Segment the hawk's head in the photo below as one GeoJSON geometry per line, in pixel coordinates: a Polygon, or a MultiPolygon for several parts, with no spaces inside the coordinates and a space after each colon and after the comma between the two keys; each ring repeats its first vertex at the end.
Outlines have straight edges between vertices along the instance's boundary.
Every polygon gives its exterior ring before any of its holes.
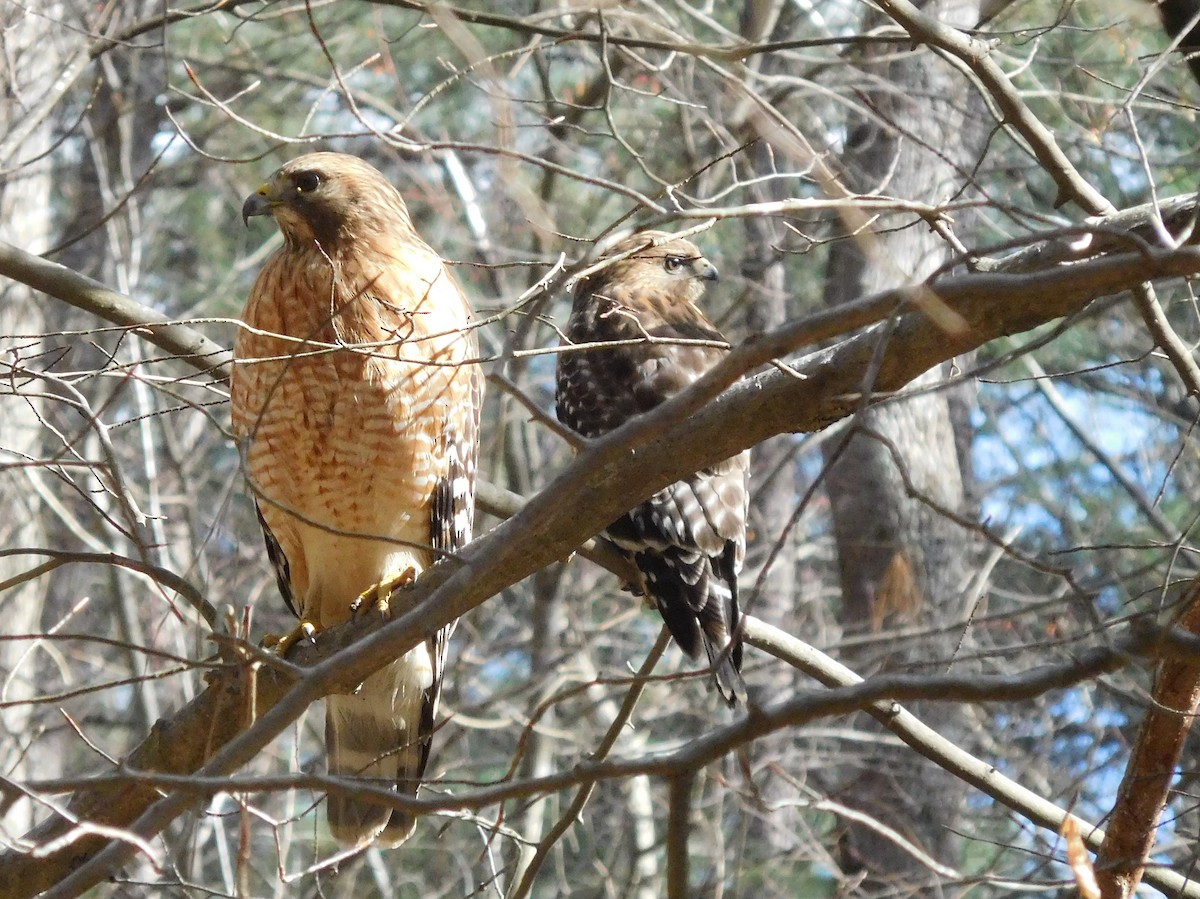
{"type": "Polygon", "coordinates": [[[242,216],[247,225],[250,216],[272,215],[289,244],[308,245],[316,241],[329,253],[360,236],[368,237],[393,232],[397,229],[411,231],[411,220],[401,195],[376,168],[356,157],[341,153],[321,152],[298,157],[280,168],[243,203],[242,216]]]}
{"type": "Polygon", "coordinates": [[[648,298],[670,299],[685,305],[693,304],[701,296],[707,282],[718,280],[718,269],[705,258],[693,243],[660,231],[644,231],[620,241],[604,253],[605,258],[614,260],[577,287],[578,292],[605,292],[606,287],[620,286],[631,289],[648,298]]]}

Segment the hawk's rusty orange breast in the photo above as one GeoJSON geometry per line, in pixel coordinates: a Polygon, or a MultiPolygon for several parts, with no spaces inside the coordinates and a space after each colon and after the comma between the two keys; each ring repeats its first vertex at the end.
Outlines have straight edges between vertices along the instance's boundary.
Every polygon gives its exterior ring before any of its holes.
{"type": "Polygon", "coordinates": [[[297,277],[293,267],[283,276],[288,256],[280,253],[262,271],[243,316],[246,326],[238,335],[232,396],[234,431],[243,452],[249,478],[267,518],[290,559],[303,547],[288,547],[287,515],[340,534],[428,544],[429,504],[439,473],[438,439],[456,405],[466,402],[470,373],[450,363],[465,356],[463,333],[432,336],[431,326],[445,330],[455,317],[430,314],[434,308],[406,313],[403,303],[389,303],[388,315],[357,307],[381,301],[364,291],[351,293],[348,301],[339,299],[331,278],[297,277]]]}

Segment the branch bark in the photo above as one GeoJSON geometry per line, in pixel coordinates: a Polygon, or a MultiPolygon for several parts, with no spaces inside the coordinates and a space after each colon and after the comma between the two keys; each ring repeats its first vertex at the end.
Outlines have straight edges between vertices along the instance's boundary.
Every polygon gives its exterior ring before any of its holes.
{"type": "Polygon", "coordinates": [[[0,274],[115,324],[132,328],[136,333],[200,371],[222,381],[229,380],[232,356],[229,351],[188,325],[175,321],[160,313],[71,269],[0,241],[0,274]]]}
{"type": "MultiPolygon", "coordinates": [[[[1200,701],[1200,664],[1192,659],[1171,658],[1163,661],[1157,673],[1152,693],[1152,702],[1140,726],[1110,818],[1110,825],[1096,858],[1095,868],[1102,899],[1124,899],[1133,895],[1144,875],[1154,842],[1157,824],[1169,798],[1170,788],[1200,701]]],[[[1195,581],[1189,591],[1178,627],[1190,633],[1200,633],[1200,581],[1195,581]]]]}

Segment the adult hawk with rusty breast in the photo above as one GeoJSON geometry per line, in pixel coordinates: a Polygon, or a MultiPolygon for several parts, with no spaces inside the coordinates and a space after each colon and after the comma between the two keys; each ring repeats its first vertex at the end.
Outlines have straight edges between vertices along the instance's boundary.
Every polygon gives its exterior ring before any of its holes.
{"type": "MultiPolygon", "coordinates": [[[[470,306],[444,261],[417,235],[402,196],[375,168],[355,156],[324,152],[301,156],[278,169],[243,205],[243,217],[272,216],[285,242],[265,264],[252,288],[236,341],[232,397],[232,422],[281,592],[308,635],[347,620],[362,600],[385,606],[392,590],[471,539],[481,384],[470,306]]],[[[329,772],[338,777],[363,778],[415,797],[428,760],[452,624],[368,678],[355,694],[327,697],[326,744],[329,772]]],[[[352,780],[328,796],[327,817],[334,837],[345,845],[398,845],[413,831],[413,815],[354,797],[352,780]]]]}

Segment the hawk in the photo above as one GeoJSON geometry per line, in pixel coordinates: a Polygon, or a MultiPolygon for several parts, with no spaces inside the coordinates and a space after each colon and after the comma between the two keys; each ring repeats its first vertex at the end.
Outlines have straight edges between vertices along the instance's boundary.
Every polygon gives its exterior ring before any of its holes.
{"type": "MultiPolygon", "coordinates": [[[[566,349],[557,356],[556,411],[561,422],[588,439],[599,437],[683,390],[716,364],[725,354],[723,337],[696,305],[708,282],[716,281],[719,273],[692,242],[649,230],[620,242],[604,255],[611,261],[576,285],[572,310],[565,334],[568,344],[587,345],[579,350],[566,349]]],[[[739,633],[738,576],[745,553],[749,455],[748,450],[664,488],[608,526],[602,535],[630,556],[641,574],[641,583],[632,587],[652,600],[678,645],[693,659],[705,650],[719,692],[731,707],[744,689],[741,679],[742,643],[739,633]]]]}
{"type": "MultiPolygon", "coordinates": [[[[389,593],[471,539],[481,382],[469,303],[442,259],[417,235],[401,194],[375,168],[350,154],[314,153],[289,161],[244,202],[242,217],[273,216],[285,243],[264,265],[251,291],[237,336],[231,395],[233,425],[281,593],[301,625],[280,643],[281,652],[298,638],[347,620],[363,601],[377,602],[386,615],[389,593]]],[[[355,694],[327,697],[326,750],[331,775],[367,779],[415,797],[428,759],[452,624],[367,679],[355,694]]],[[[343,845],[399,845],[415,826],[412,815],[341,793],[328,796],[327,815],[332,835],[343,845]]]]}

